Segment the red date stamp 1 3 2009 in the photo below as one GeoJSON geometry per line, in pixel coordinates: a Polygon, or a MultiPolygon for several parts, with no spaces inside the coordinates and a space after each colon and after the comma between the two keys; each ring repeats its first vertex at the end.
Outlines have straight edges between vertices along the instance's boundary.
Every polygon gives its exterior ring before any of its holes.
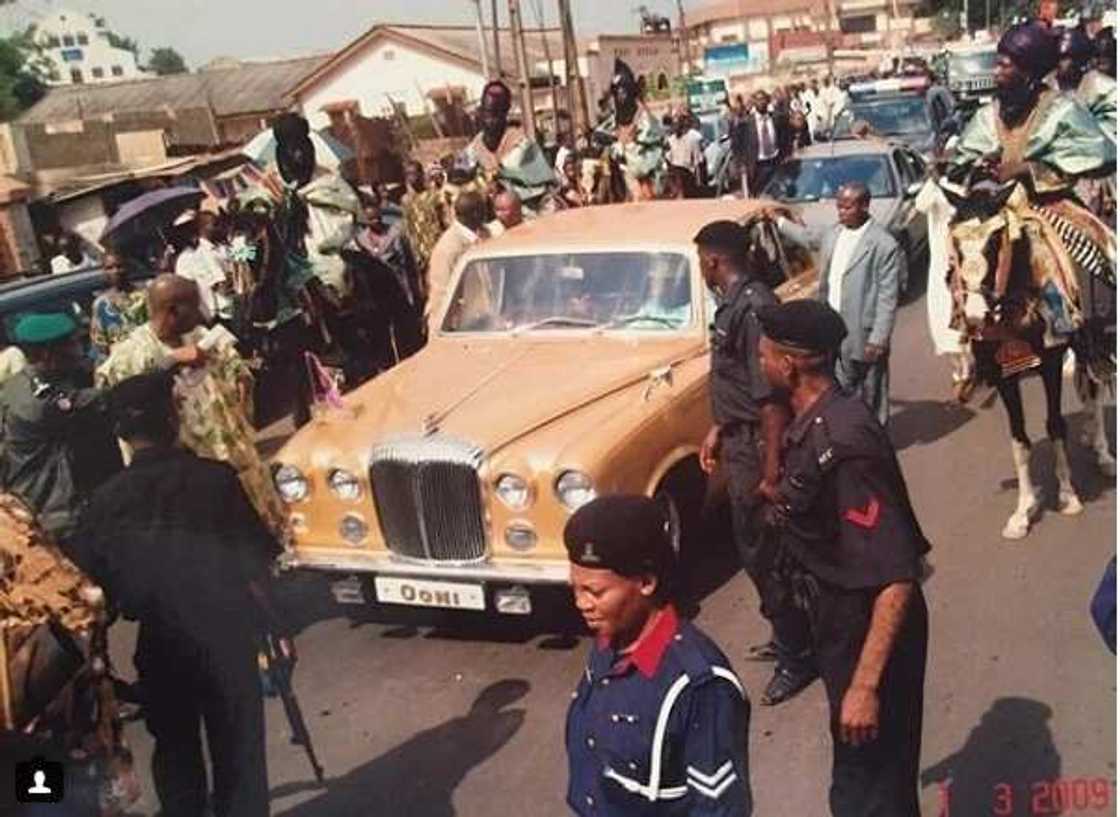
{"type": "MultiPolygon", "coordinates": [[[[1115,781],[1105,778],[1073,778],[1038,781],[1028,784],[996,783],[993,788],[990,811],[967,815],[967,817],[1013,817],[1017,815],[1029,815],[1033,817],[1044,817],[1048,815],[1062,815],[1082,811],[1111,811],[1114,801],[1115,781]]],[[[939,817],[957,817],[953,809],[953,795],[951,782],[943,782],[939,784],[940,796],[939,817]]],[[[970,810],[979,804],[968,804],[970,810]]]]}

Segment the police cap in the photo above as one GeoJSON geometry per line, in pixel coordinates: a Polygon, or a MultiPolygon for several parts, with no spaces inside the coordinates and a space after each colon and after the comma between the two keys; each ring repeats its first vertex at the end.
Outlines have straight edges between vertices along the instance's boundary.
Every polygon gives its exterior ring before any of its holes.
{"type": "Polygon", "coordinates": [[[699,246],[735,254],[741,254],[745,252],[750,237],[745,227],[731,220],[718,220],[705,225],[696,235],[692,241],[699,246]]]}
{"type": "Polygon", "coordinates": [[[19,345],[32,346],[46,345],[70,338],[78,329],[76,321],[68,314],[61,312],[52,313],[30,313],[23,316],[17,321],[12,334],[13,341],[19,345]]]}
{"type": "Polygon", "coordinates": [[[674,562],[674,553],[669,533],[668,519],[661,505],[649,497],[636,495],[609,495],[597,498],[576,511],[568,521],[564,530],[564,542],[571,562],[587,568],[606,569],[625,576],[652,573],[660,578],[667,577],[674,562]]]}
{"type": "Polygon", "coordinates": [[[827,304],[815,300],[799,299],[779,304],[766,306],[759,310],[758,316],[766,336],[776,343],[811,354],[835,353],[848,333],[842,317],[827,304]]]}

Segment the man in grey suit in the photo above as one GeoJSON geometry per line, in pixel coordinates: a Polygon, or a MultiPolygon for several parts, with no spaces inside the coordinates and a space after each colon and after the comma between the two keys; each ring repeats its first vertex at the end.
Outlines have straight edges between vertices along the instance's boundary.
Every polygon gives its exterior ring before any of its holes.
{"type": "Polygon", "coordinates": [[[820,284],[818,297],[842,315],[849,332],[842,345],[836,368],[837,379],[845,390],[860,394],[885,428],[889,415],[888,390],[889,349],[906,261],[905,253],[887,230],[871,219],[869,211],[870,195],[864,183],[852,182],[842,186],[836,198],[839,224],[819,236],[783,218],[779,220],[780,229],[788,237],[810,248],[819,247],[820,284]]]}

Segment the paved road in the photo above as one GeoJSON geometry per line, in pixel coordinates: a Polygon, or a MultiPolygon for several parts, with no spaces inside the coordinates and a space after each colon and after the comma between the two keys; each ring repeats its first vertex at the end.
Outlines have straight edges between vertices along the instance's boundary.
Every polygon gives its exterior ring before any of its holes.
{"type": "MultiPolygon", "coordinates": [[[[945,367],[929,353],[922,300],[901,313],[893,360],[894,434],[920,519],[935,547],[930,560],[935,570],[925,586],[933,619],[925,714],[923,809],[927,817],[940,814],[940,781],[951,779],[951,814],[955,817],[1060,813],[1048,780],[1104,779],[1115,795],[1115,663],[1092,627],[1086,605],[1106,562],[1115,549],[1115,487],[1095,474],[1081,449],[1074,450],[1075,479],[1087,504],[1083,516],[1071,519],[1047,513],[1027,540],[1013,544],[998,535],[1015,502],[1013,469],[1000,405],[947,408],[945,367]],[[1011,809],[996,799],[1011,795],[1011,809]]],[[[495,817],[564,815],[565,760],[562,745],[565,710],[588,648],[587,639],[558,635],[565,617],[559,611],[524,627],[505,622],[501,629],[462,621],[412,628],[383,613],[357,620],[334,607],[319,576],[302,574],[284,586],[285,600],[301,618],[299,692],[331,784],[317,791],[299,748],[288,745],[282,708],[268,701],[268,747],[274,814],[289,817],[353,817],[360,815],[495,817]]],[[[779,709],[755,708],[751,725],[751,760],[758,815],[826,815],[830,754],[824,694],[819,684],[779,709]]],[[[768,679],[768,667],[743,661],[743,645],[764,635],[753,591],[741,573],[715,569],[699,607],[698,622],[725,648],[755,699],[768,679]]],[[[1038,444],[1033,467],[1052,508],[1055,491],[1050,446],[1038,444]]],[[[1031,434],[1043,436],[1041,383],[1032,379],[1026,387],[1031,434]]],[[[151,747],[141,725],[128,731],[142,765],[151,747]]],[[[149,779],[138,816],[157,813],[149,779]]],[[[125,656],[130,645],[124,632],[116,644],[125,656]]]]}

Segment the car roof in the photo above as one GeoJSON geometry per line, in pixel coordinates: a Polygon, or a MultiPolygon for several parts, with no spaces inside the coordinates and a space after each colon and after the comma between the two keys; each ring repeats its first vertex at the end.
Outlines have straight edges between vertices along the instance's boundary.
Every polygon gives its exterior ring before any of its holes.
{"type": "MultiPolygon", "coordinates": [[[[38,275],[0,284],[0,316],[9,317],[18,312],[42,308],[57,308],[60,303],[82,299],[100,290],[108,289],[108,282],[101,265],[87,269],[66,273],[38,275]]],[[[144,280],[147,276],[141,276],[135,280],[144,280]]]]}
{"type": "Polygon", "coordinates": [[[617,204],[568,209],[528,221],[496,238],[485,241],[472,251],[472,255],[535,253],[554,245],[559,250],[624,251],[669,246],[690,247],[695,234],[708,223],[721,219],[744,220],[761,209],[765,203],[755,200],[731,199],[700,199],[617,204]]]}
{"type": "Polygon", "coordinates": [[[832,142],[816,143],[798,152],[793,159],[806,159],[868,155],[887,155],[893,150],[902,146],[897,143],[880,139],[861,139],[853,137],[832,142]]]}

